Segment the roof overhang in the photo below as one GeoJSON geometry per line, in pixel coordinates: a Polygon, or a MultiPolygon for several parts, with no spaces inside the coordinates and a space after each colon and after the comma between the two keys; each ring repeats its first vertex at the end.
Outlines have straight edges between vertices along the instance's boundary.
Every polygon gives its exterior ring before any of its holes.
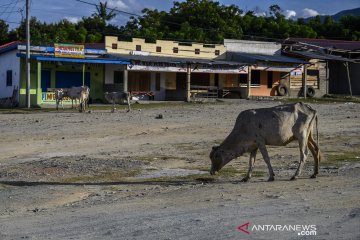
{"type": "Polygon", "coordinates": [[[211,59],[189,58],[172,57],[160,56],[155,56],[151,55],[147,56],[141,55],[136,55],[116,54],[108,54],[106,55],[108,59],[128,59],[131,63],[140,62],[166,63],[175,64],[192,64],[213,65],[220,65],[237,66],[241,66],[248,65],[247,63],[230,61],[218,59],[211,59]]]}
{"type": "Polygon", "coordinates": [[[247,62],[253,64],[257,64],[260,62],[282,64],[280,63],[287,64],[299,64],[297,65],[304,64],[309,64],[309,62],[301,59],[293,58],[281,55],[270,55],[258,54],[254,54],[239,52],[227,52],[228,56],[232,61],[247,62]]]}
{"type": "Polygon", "coordinates": [[[294,51],[287,51],[284,53],[300,57],[307,59],[313,59],[328,60],[333,61],[350,62],[356,62],[356,59],[352,59],[346,58],[339,56],[323,53],[314,52],[308,51],[296,51],[292,50],[294,51]]]}
{"type": "MultiPolygon", "coordinates": [[[[82,63],[104,64],[128,64],[131,62],[125,59],[121,60],[116,60],[104,58],[66,58],[56,57],[48,55],[41,55],[31,54],[30,59],[36,60],[39,61],[48,61],[63,62],[82,63]]],[[[21,58],[25,58],[26,56],[25,54],[19,53],[16,55],[21,58]]]]}

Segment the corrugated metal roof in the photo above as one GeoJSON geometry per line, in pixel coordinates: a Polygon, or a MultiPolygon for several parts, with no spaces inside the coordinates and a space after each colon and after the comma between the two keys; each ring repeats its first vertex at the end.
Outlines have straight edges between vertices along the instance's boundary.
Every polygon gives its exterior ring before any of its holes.
{"type": "Polygon", "coordinates": [[[307,51],[290,51],[286,52],[289,54],[293,54],[297,56],[303,57],[307,59],[316,59],[327,60],[340,61],[355,62],[354,59],[345,58],[340,56],[332,55],[323,53],[307,51]]]}
{"type": "Polygon", "coordinates": [[[337,49],[350,50],[355,50],[360,49],[360,41],[350,41],[336,40],[320,39],[300,38],[289,38],[284,41],[284,43],[304,43],[313,45],[325,48],[337,49]]]}
{"type": "Polygon", "coordinates": [[[132,61],[153,62],[169,63],[182,64],[194,64],[215,65],[232,65],[236,66],[243,65],[247,65],[247,63],[243,62],[228,61],[224,60],[208,59],[185,58],[174,57],[156,56],[148,55],[150,56],[138,55],[114,54],[107,54],[106,56],[110,59],[122,59],[122,60],[126,59],[132,61]]]}
{"type": "Polygon", "coordinates": [[[232,53],[227,53],[229,57],[230,60],[235,61],[245,62],[252,63],[257,63],[258,61],[267,62],[290,63],[299,64],[308,64],[308,62],[300,59],[294,58],[289,57],[281,55],[273,55],[255,54],[236,52],[230,52],[232,53]]]}

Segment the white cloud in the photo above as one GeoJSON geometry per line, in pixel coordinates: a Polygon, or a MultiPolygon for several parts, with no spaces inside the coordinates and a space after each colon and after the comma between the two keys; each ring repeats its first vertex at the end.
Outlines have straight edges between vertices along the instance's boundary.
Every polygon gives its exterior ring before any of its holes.
{"type": "Polygon", "coordinates": [[[78,23],[81,19],[81,17],[77,17],[65,16],[64,19],[65,19],[72,23],[78,23]]]}
{"type": "Polygon", "coordinates": [[[315,16],[320,15],[317,11],[313,9],[306,8],[302,10],[302,17],[305,18],[311,17],[315,16]]]}
{"type": "Polygon", "coordinates": [[[285,10],[283,13],[286,19],[288,19],[292,18],[296,16],[296,12],[293,10],[285,10]]]}
{"type": "Polygon", "coordinates": [[[267,13],[266,15],[266,12],[258,12],[254,13],[254,16],[261,17],[266,17],[267,13]]]}

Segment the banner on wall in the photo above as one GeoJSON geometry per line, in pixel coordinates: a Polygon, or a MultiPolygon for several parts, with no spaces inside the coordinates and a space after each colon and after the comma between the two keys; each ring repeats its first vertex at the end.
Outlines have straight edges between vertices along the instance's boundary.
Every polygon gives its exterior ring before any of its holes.
{"type": "MultiPolygon", "coordinates": [[[[146,62],[142,63],[131,64],[126,67],[130,71],[145,71],[166,72],[187,72],[187,67],[184,65],[179,65],[171,63],[146,62]]],[[[215,65],[192,64],[191,67],[191,72],[196,73],[222,73],[227,74],[248,74],[248,66],[235,66],[219,65],[213,64],[215,65]]]]}

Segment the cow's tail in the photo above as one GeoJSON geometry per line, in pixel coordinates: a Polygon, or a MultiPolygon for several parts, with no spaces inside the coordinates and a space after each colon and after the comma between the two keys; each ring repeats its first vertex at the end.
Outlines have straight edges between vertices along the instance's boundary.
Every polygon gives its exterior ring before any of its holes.
{"type": "Polygon", "coordinates": [[[313,110],[314,114],[315,123],[316,131],[317,144],[318,150],[319,148],[317,155],[318,153],[318,159],[320,163],[322,157],[321,156],[320,150],[319,147],[319,138],[318,123],[318,116],[316,110],[315,110],[311,108],[313,110]]]}
{"type": "Polygon", "coordinates": [[[318,117],[316,111],[315,113],[315,120],[316,128],[317,140],[317,144],[319,147],[319,138],[318,123],[318,117]]]}
{"type": "MultiPolygon", "coordinates": [[[[305,104],[303,104],[307,107],[314,113],[314,117],[313,117],[312,121],[315,120],[316,130],[317,145],[319,148],[319,138],[318,123],[318,118],[317,111],[310,106],[311,105],[305,104]]],[[[322,157],[319,157],[319,162],[321,158],[322,157]]]]}

